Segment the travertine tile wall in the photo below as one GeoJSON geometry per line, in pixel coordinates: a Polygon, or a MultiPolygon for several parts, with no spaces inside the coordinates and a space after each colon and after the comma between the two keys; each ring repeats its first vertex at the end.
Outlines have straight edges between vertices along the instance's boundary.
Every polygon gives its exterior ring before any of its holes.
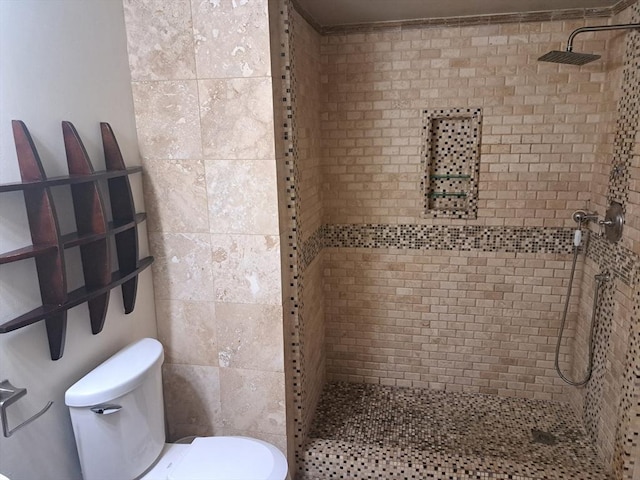
{"type": "Polygon", "coordinates": [[[294,43],[292,47],[292,74],[295,87],[294,96],[295,122],[297,141],[297,162],[299,170],[297,188],[299,199],[299,229],[300,240],[305,243],[322,224],[322,202],[321,139],[319,135],[322,100],[320,79],[323,73],[320,55],[321,36],[306,23],[295,10],[292,10],[290,26],[294,43]]]}
{"type": "Polygon", "coordinates": [[[288,344],[285,353],[288,370],[288,414],[287,423],[291,458],[300,454],[324,383],[324,313],[322,265],[320,251],[322,238],[319,234],[322,220],[319,122],[320,118],[320,88],[319,35],[307,25],[293,9],[289,1],[279,3],[282,21],[280,40],[281,51],[282,93],[279,97],[282,108],[283,144],[277,151],[284,151],[284,157],[279,160],[281,184],[286,188],[280,190],[280,203],[287,206],[286,211],[281,208],[281,223],[290,227],[285,233],[288,246],[286,267],[288,283],[292,288],[291,296],[285,297],[286,311],[289,322],[288,344]]]}
{"type": "Polygon", "coordinates": [[[170,439],[197,434],[243,434],[271,441],[286,451],[286,411],[283,332],[283,301],[277,185],[273,94],[268,5],[267,0],[205,1],[124,0],[138,135],[145,173],[145,194],[150,216],[149,227],[154,266],[159,337],[167,349],[164,370],[166,409],[170,439]]]}
{"type": "MultiPolygon", "coordinates": [[[[297,246],[296,216],[291,213],[296,210],[294,180],[295,176],[294,163],[292,159],[294,137],[291,133],[291,93],[287,79],[290,74],[289,62],[287,53],[289,49],[288,26],[288,11],[286,3],[280,0],[275,1],[269,0],[269,17],[272,72],[280,81],[273,81],[275,132],[276,166],[278,181],[278,195],[280,234],[282,240],[281,247],[281,265],[283,292],[284,347],[287,454],[288,459],[295,459],[297,431],[301,411],[297,394],[297,387],[300,383],[301,370],[298,366],[300,357],[298,291],[297,246]]],[[[292,479],[294,474],[295,462],[289,462],[292,479]]]]}
{"type": "MultiPolygon", "coordinates": [[[[602,136],[599,125],[610,111],[603,91],[606,75],[605,64],[594,64],[579,69],[535,62],[537,56],[563,43],[572,29],[585,25],[584,20],[457,27],[388,30],[326,36],[321,47],[326,65],[326,102],[322,118],[325,224],[396,224],[538,228],[572,227],[571,212],[587,206],[594,159],[602,136]],[[420,113],[424,108],[483,108],[478,220],[421,220],[420,159],[422,142],[420,113]]],[[[395,384],[419,384],[432,387],[462,389],[541,398],[561,398],[565,390],[553,370],[553,349],[571,257],[558,250],[549,255],[527,254],[525,249],[501,258],[500,244],[491,252],[474,252],[469,265],[466,252],[441,252],[438,246],[427,251],[376,251],[369,262],[359,256],[365,253],[339,249],[327,253],[327,359],[330,379],[352,375],[356,378],[395,384]],[[371,317],[387,319],[361,346],[353,336],[371,317]],[[484,339],[484,349],[475,362],[454,364],[484,339]],[[355,271],[339,265],[359,265],[355,271]]],[[[575,50],[603,50],[606,38],[586,35],[575,50]]]]}
{"type": "MultiPolygon", "coordinates": [[[[613,468],[615,478],[632,479],[640,450],[637,439],[640,433],[636,415],[640,409],[640,392],[638,388],[640,320],[637,315],[640,311],[639,295],[640,245],[638,241],[640,197],[638,193],[640,137],[638,133],[640,120],[640,32],[618,32],[610,38],[606,55],[608,66],[608,92],[614,106],[607,139],[602,145],[594,167],[594,176],[591,190],[594,194],[593,208],[602,216],[611,200],[619,201],[625,209],[625,224],[623,237],[619,243],[612,244],[601,238],[593,238],[589,245],[581,287],[580,321],[575,342],[575,359],[584,358],[588,347],[587,337],[595,286],[594,274],[608,272],[611,278],[599,290],[601,300],[596,315],[596,337],[595,366],[591,381],[585,388],[572,390],[572,399],[582,413],[587,427],[594,440],[600,454],[613,468]]],[[[640,22],[640,3],[636,3],[611,19],[612,24],[640,22]]],[[[582,375],[576,362],[574,366],[574,377],[582,375]]],[[[585,362],[580,361],[580,367],[584,368],[585,362]]]]}
{"type": "MultiPolygon", "coordinates": [[[[591,21],[527,23],[475,27],[379,30],[322,37],[326,102],[323,112],[324,225],[320,232],[325,268],[327,364],[329,378],[567,400],[571,398],[583,415],[603,458],[615,467],[616,478],[633,478],[638,426],[634,413],[639,410],[637,369],[638,321],[638,157],[633,151],[638,142],[637,33],[583,35],[575,50],[604,52],[601,62],[579,68],[536,63],[537,56],[564,43],[570,31],[586,24],[603,24],[602,18],[591,21]],[[484,108],[479,216],[477,221],[428,222],[419,219],[419,113],[424,108],[484,108]],[[584,372],[595,275],[606,268],[613,276],[600,290],[593,381],[584,389],[565,388],[553,369],[553,356],[571,258],[557,239],[570,237],[571,213],[581,207],[603,214],[610,200],[617,200],[626,207],[625,239],[615,247],[594,233],[579,262],[561,360],[562,369],[578,379],[584,372]],[[537,243],[547,243],[549,233],[539,227],[555,229],[556,250],[531,254],[537,243]],[[510,253],[513,227],[531,243],[510,253]],[[626,174],[620,178],[611,175],[613,165],[626,165],[626,174]]],[[[612,23],[636,22],[638,3],[608,21],[612,23]]]]}
{"type": "MultiPolygon", "coordinates": [[[[346,374],[351,379],[545,398],[566,398],[552,371],[554,340],[570,263],[565,244],[573,209],[601,209],[610,193],[608,160],[613,152],[616,85],[623,75],[620,53],[630,42],[612,34],[583,35],[575,50],[609,50],[609,59],[580,68],[537,63],[534,58],[552,48],[561,49],[570,30],[599,20],[384,30],[319,37],[289,7],[271,2],[271,42],[281,47],[284,85],[276,88],[276,140],[275,153],[269,137],[272,106],[261,102],[271,90],[267,33],[266,4],[183,1],[173,3],[126,0],[127,22],[141,146],[148,174],[147,191],[156,268],[160,330],[168,349],[168,409],[172,434],[237,431],[284,444],[284,376],[280,364],[282,316],[268,324],[268,334],[254,342],[266,351],[259,367],[234,348],[253,335],[249,331],[276,310],[286,308],[289,376],[287,405],[295,404],[295,435],[302,435],[324,377],[322,306],[326,308],[328,376],[346,374]],[[479,214],[477,221],[420,220],[420,111],[425,108],[482,107],[484,111],[479,214]],[[408,241],[396,236],[382,248],[358,248],[363,229],[379,232],[399,223],[437,240],[419,249],[393,248],[408,241]],[[278,169],[280,204],[292,207],[289,213],[268,210],[274,193],[270,185],[251,183],[257,174],[275,178],[275,158],[287,167],[278,169]],[[256,415],[234,409],[235,394],[257,387],[262,398],[249,398],[256,415]],[[275,260],[263,263],[271,288],[256,290],[253,255],[275,260]],[[344,230],[347,241],[324,250],[325,234],[344,230]],[[183,388],[204,401],[178,406],[177,391],[183,388]],[[287,268],[285,304],[275,302],[281,272],[287,268]],[[274,41],[274,11],[281,9],[283,36],[274,41]],[[280,257],[277,242],[286,235],[290,258],[280,257]],[[189,322],[206,340],[198,343],[185,330],[189,322]],[[242,326],[232,331],[219,320],[221,313],[242,326]],[[235,195],[238,190],[258,196],[247,201],[235,195]],[[474,246],[469,249],[441,248],[448,244],[474,246]]],[[[637,451],[637,362],[628,360],[638,348],[638,287],[624,276],[625,286],[607,287],[605,313],[613,319],[613,342],[601,345],[600,354],[610,362],[608,392],[623,382],[628,402],[616,428],[610,423],[594,430],[605,457],[614,451],[621,471],[634,472],[629,452],[637,451]],[[631,311],[631,327],[623,319],[631,311]]],[[[572,306],[567,339],[577,331],[576,356],[563,346],[563,367],[577,373],[596,264],[633,261],[637,252],[638,155],[631,157],[628,181],[628,241],[617,251],[594,241],[590,257],[578,273],[582,289],[578,318],[572,306]]],[[[582,402],[587,417],[607,415],[597,394],[582,402]]]]}
{"type": "MultiPolygon", "coordinates": [[[[330,248],[325,252],[327,317],[327,368],[330,379],[503,395],[545,399],[562,399],[565,391],[562,381],[554,374],[553,361],[558,318],[569,273],[563,255],[423,250],[330,248]]],[[[567,349],[563,348],[562,365],[568,368],[567,349]]],[[[570,339],[572,332],[570,327],[566,333],[570,339]]]]}
{"type": "MultiPolygon", "coordinates": [[[[327,95],[323,126],[326,195],[325,202],[325,223],[415,223],[420,207],[420,189],[416,187],[420,165],[416,162],[422,142],[420,113],[423,108],[482,107],[483,111],[480,210],[478,223],[487,225],[550,226],[570,226],[570,214],[576,207],[584,207],[591,177],[591,165],[598,141],[596,134],[600,120],[605,68],[602,63],[577,69],[534,61],[536,57],[552,48],[559,48],[573,28],[600,21],[586,21],[508,24],[453,28],[423,28],[325,36],[322,49],[327,65],[326,85],[327,95]]],[[[602,37],[582,37],[575,50],[603,50],[606,42],[602,37]]],[[[451,224],[469,224],[463,220],[451,224]]]]}
{"type": "MultiPolygon", "coordinates": [[[[294,124],[295,143],[294,156],[296,167],[295,183],[296,187],[296,230],[298,246],[314,244],[314,237],[322,225],[322,181],[321,158],[320,117],[322,109],[321,85],[322,65],[320,59],[320,35],[307,24],[295,10],[291,8],[289,18],[290,49],[288,53],[290,64],[292,91],[292,112],[294,124]]],[[[325,382],[323,268],[322,255],[316,250],[310,255],[298,251],[298,295],[301,355],[299,359],[301,370],[299,390],[301,409],[297,437],[299,441],[303,441],[325,382]]]]}

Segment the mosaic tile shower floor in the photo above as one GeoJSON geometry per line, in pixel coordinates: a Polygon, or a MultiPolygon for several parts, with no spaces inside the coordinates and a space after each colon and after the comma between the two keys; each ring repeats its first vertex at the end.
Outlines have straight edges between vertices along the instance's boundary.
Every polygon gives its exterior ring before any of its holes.
{"type": "Polygon", "coordinates": [[[604,480],[610,478],[600,463],[583,427],[568,404],[476,394],[467,394],[363,384],[331,383],[325,387],[304,451],[296,480],[354,479],[445,479],[449,480],[494,479],[604,480]]]}

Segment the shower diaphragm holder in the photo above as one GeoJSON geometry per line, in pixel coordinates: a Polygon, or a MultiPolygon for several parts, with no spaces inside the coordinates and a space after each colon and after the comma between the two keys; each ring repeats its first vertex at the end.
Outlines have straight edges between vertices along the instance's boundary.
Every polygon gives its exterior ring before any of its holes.
{"type": "Polygon", "coordinates": [[[592,213],[582,210],[575,211],[572,216],[573,220],[581,226],[583,224],[589,222],[597,222],[604,230],[604,235],[607,240],[613,243],[618,242],[622,236],[624,221],[624,215],[622,205],[616,201],[612,201],[605,214],[605,218],[602,220],[598,220],[599,216],[595,213],[592,213]]]}

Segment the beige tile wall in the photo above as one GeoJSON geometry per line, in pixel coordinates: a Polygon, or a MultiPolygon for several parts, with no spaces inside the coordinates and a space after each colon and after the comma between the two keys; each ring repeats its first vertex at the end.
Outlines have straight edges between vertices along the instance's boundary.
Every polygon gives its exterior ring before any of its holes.
{"type": "MultiPolygon", "coordinates": [[[[297,295],[296,242],[295,222],[290,208],[293,204],[291,198],[290,189],[293,167],[290,156],[291,136],[289,132],[290,124],[289,96],[291,92],[287,90],[285,78],[287,74],[287,61],[288,37],[286,33],[287,10],[285,2],[278,0],[269,0],[270,43],[272,72],[277,72],[281,81],[273,82],[274,129],[275,135],[276,163],[279,223],[280,237],[287,240],[281,242],[282,253],[281,258],[281,282],[283,286],[284,353],[287,453],[289,459],[295,458],[297,427],[296,419],[299,418],[300,410],[296,401],[296,387],[299,383],[297,371],[294,367],[299,359],[298,338],[298,327],[297,295]]],[[[295,476],[295,462],[290,460],[290,475],[295,476]]]]}
{"type": "Polygon", "coordinates": [[[616,432],[614,467],[618,477],[627,480],[636,480],[640,475],[640,462],[636,459],[640,458],[640,418],[640,380],[638,376],[640,357],[640,288],[636,288],[634,295],[634,307],[630,317],[631,327],[629,337],[629,352],[627,356],[629,362],[626,369],[626,379],[628,386],[622,405],[623,409],[620,424],[622,428],[616,432]]]}
{"type": "MultiPolygon", "coordinates": [[[[448,224],[572,227],[571,212],[579,207],[605,214],[615,139],[625,51],[631,40],[623,33],[581,36],[575,50],[603,52],[603,61],[580,68],[537,63],[534,58],[564,41],[571,30],[584,25],[585,21],[512,24],[478,27],[389,30],[324,36],[326,105],[323,116],[325,195],[325,224],[444,223],[419,219],[420,108],[482,107],[484,113],[478,221],[444,221],[448,224]]],[[[544,262],[545,255],[516,254],[510,261],[514,271],[505,278],[478,276],[467,262],[467,252],[406,252],[390,249],[362,250],[350,248],[326,251],[327,359],[329,378],[476,391],[567,400],[562,391],[571,391],[583,401],[584,390],[564,389],[553,368],[553,353],[571,258],[561,254],[545,267],[527,270],[528,262],[544,262]],[[518,287],[532,283],[538,292],[519,292],[533,303],[512,308],[513,298],[504,288],[518,287]],[[481,335],[514,348],[465,348],[469,336],[481,335]],[[520,329],[519,322],[532,316],[547,320],[540,330],[520,329]],[[538,352],[540,365],[518,359],[518,348],[538,352]],[[447,334],[425,328],[418,319],[445,317],[445,322],[435,324],[447,334]],[[424,265],[435,262],[430,276],[424,265]],[[477,362],[463,361],[471,354],[477,362]]],[[[626,369],[630,368],[628,340],[635,284],[628,285],[614,277],[607,304],[599,314],[606,325],[600,333],[601,369],[589,390],[598,392],[577,407],[591,423],[601,454],[610,463],[616,443],[626,369]]],[[[595,276],[603,267],[581,256],[565,343],[564,372],[576,378],[584,374],[595,276]]],[[[619,248],[627,255],[637,251],[637,171],[632,160],[625,234],[619,248]]],[[[610,21],[615,24],[631,21],[630,9],[610,21]]],[[[491,263],[491,254],[480,252],[478,258],[491,263]]]]}
{"type": "MultiPolygon", "coordinates": [[[[606,347],[598,352],[599,358],[606,357],[604,366],[598,361],[592,374],[594,381],[586,387],[570,389],[570,397],[576,410],[587,422],[600,454],[609,462],[611,461],[615,431],[619,416],[616,411],[619,406],[620,387],[623,377],[620,367],[626,357],[626,343],[619,338],[621,330],[617,328],[612,332],[619,337],[612,339],[618,349],[624,343],[624,353],[619,357],[609,357],[610,350],[606,347]],[[604,394],[585,403],[586,392],[594,388],[594,383],[598,384],[597,388],[604,394]],[[610,369],[612,360],[615,364],[614,371],[618,376],[612,378],[610,369]],[[606,411],[606,415],[595,415],[595,411],[606,411]],[[609,381],[603,386],[602,382],[606,375],[609,381]]],[[[607,68],[607,83],[616,88],[603,88],[603,101],[601,108],[603,119],[599,127],[601,138],[594,160],[593,177],[590,188],[591,196],[590,209],[603,216],[606,210],[609,180],[616,130],[617,104],[621,95],[620,89],[626,42],[625,33],[610,36],[603,59],[607,68]]],[[[602,332],[606,322],[622,322],[624,317],[615,317],[611,307],[599,308],[593,318],[593,299],[595,292],[594,276],[606,270],[591,259],[585,258],[584,274],[580,279],[580,303],[578,321],[573,347],[573,363],[569,378],[579,380],[584,378],[588,362],[589,339],[591,324],[595,320],[598,333],[602,332]]],[[[626,285],[612,279],[616,284],[616,297],[625,295],[619,289],[626,285]]],[[[600,233],[600,229],[592,223],[589,227],[593,233],[600,233]]],[[[610,285],[599,289],[600,299],[610,285]]]]}
{"type": "MultiPolygon", "coordinates": [[[[640,229],[638,185],[640,174],[638,155],[640,140],[638,133],[639,106],[638,89],[631,86],[638,84],[637,64],[640,53],[637,33],[617,32],[609,37],[605,59],[608,68],[606,93],[611,107],[610,120],[602,125],[603,138],[594,166],[592,208],[602,216],[606,210],[610,199],[620,201],[625,207],[625,224],[622,240],[616,245],[605,242],[605,252],[590,255],[586,262],[585,274],[581,283],[580,318],[575,344],[576,358],[585,358],[588,347],[588,329],[592,314],[592,303],[594,292],[594,274],[608,271],[612,278],[600,289],[601,301],[595,318],[597,343],[603,346],[597,353],[601,359],[594,370],[594,379],[585,388],[572,390],[572,400],[582,414],[600,454],[614,468],[614,478],[635,478],[628,465],[637,451],[637,443],[628,440],[637,435],[640,429],[630,421],[640,404],[640,391],[634,385],[638,362],[637,351],[639,299],[638,255],[640,251],[639,233],[640,229]],[[629,164],[628,197],[620,197],[618,188],[612,188],[612,166],[621,162],[629,164]],[[623,281],[618,272],[624,257],[635,258],[636,263],[628,281],[623,281]],[[631,143],[630,152],[615,148],[622,138],[631,143]]],[[[610,20],[613,24],[631,23],[640,21],[640,3],[633,5],[610,20]]],[[[576,369],[574,364],[574,375],[579,376],[576,369]]]]}
{"type": "Polygon", "coordinates": [[[321,138],[319,134],[321,126],[322,96],[320,80],[323,73],[320,55],[321,36],[314,30],[293,9],[291,21],[293,32],[292,74],[295,82],[294,102],[295,116],[297,163],[299,171],[297,181],[299,229],[301,229],[300,240],[304,242],[322,225],[323,215],[322,192],[323,182],[321,138]]]}
{"type": "Polygon", "coordinates": [[[197,0],[124,0],[138,134],[145,172],[145,191],[154,266],[159,335],[168,353],[164,370],[167,418],[170,440],[186,435],[243,434],[271,441],[286,451],[286,413],[280,244],[272,79],[268,5],[267,0],[201,2],[197,0]]]}
{"type": "MultiPolygon", "coordinates": [[[[528,255],[503,253],[382,249],[331,249],[325,251],[327,366],[329,378],[335,380],[376,383],[556,400],[565,399],[566,389],[554,373],[553,362],[558,319],[568,278],[567,262],[563,255],[540,254],[528,255]]],[[[568,368],[568,348],[565,344],[561,359],[564,369],[568,368]]],[[[568,328],[567,339],[574,333],[568,328]]]]}
{"type": "MultiPolygon", "coordinates": [[[[294,226],[298,250],[311,240],[322,224],[322,184],[320,122],[322,96],[320,80],[322,67],[320,59],[320,35],[309,26],[292,8],[288,17],[288,30],[289,48],[285,55],[290,66],[291,101],[292,127],[292,157],[295,165],[292,180],[295,190],[294,213],[295,219],[294,226]]],[[[299,379],[294,387],[299,413],[295,420],[297,446],[299,450],[309,427],[325,381],[323,266],[321,255],[315,256],[308,265],[306,256],[298,252],[296,269],[298,274],[295,280],[298,288],[297,305],[297,339],[301,351],[292,367],[299,372],[299,379]]]]}
{"type": "Polygon", "coordinates": [[[571,389],[572,401],[578,401],[576,409],[583,418],[601,456],[607,464],[612,464],[617,438],[621,433],[621,422],[623,415],[621,402],[625,394],[626,372],[630,365],[629,351],[630,324],[634,308],[633,292],[637,287],[627,285],[613,274],[609,269],[588,257],[585,261],[585,267],[580,290],[579,320],[575,336],[573,357],[573,367],[569,372],[565,371],[571,379],[582,380],[587,370],[588,360],[589,337],[591,322],[595,322],[594,365],[590,382],[584,387],[571,389]],[[596,284],[593,276],[608,270],[612,276],[598,290],[598,304],[594,317],[593,306],[596,284]]]}
{"type": "MultiPolygon", "coordinates": [[[[388,30],[367,33],[339,34],[323,37],[322,52],[326,64],[325,87],[327,93],[322,126],[325,169],[325,223],[429,223],[419,219],[422,202],[420,188],[421,110],[427,108],[481,107],[483,111],[479,214],[476,224],[522,226],[571,226],[570,213],[577,208],[584,208],[591,196],[589,192],[593,163],[601,138],[598,126],[607,116],[605,85],[606,63],[595,63],[579,68],[535,61],[536,57],[551,49],[559,49],[574,28],[602,21],[596,20],[388,30]]],[[[576,41],[576,51],[603,51],[607,36],[586,34],[576,41]]],[[[449,223],[470,224],[460,219],[449,223]]]]}
{"type": "MultiPolygon", "coordinates": [[[[622,97],[622,91],[632,91],[633,76],[623,76],[625,51],[633,44],[629,33],[581,35],[575,50],[603,53],[601,61],[580,68],[537,63],[536,57],[552,48],[561,49],[573,28],[603,23],[603,19],[582,21],[530,23],[454,28],[400,28],[322,37],[324,98],[322,130],[323,224],[438,224],[538,227],[574,227],[570,213],[581,207],[603,214],[611,194],[610,174],[615,141],[629,132],[619,132],[620,100],[637,106],[637,97],[622,97]],[[484,112],[479,215],[477,222],[420,220],[420,113],[423,108],[482,107],[484,112]]],[[[561,360],[563,371],[576,379],[584,373],[594,287],[593,276],[605,267],[615,270],[611,282],[601,289],[602,301],[597,313],[596,346],[597,363],[593,382],[585,389],[566,388],[553,369],[553,354],[567,283],[571,256],[497,252],[417,251],[386,249],[331,248],[319,253],[325,267],[326,342],[328,378],[566,400],[570,397],[585,418],[603,458],[610,464],[617,454],[616,477],[633,478],[628,453],[635,450],[633,412],[638,410],[637,387],[633,386],[635,318],[638,312],[637,273],[621,278],[615,272],[638,251],[638,155],[631,158],[624,239],[617,247],[602,244],[579,262],[561,360]]],[[[630,22],[634,6],[610,20],[611,24],[630,22]]],[[[304,345],[307,355],[317,353],[317,347],[304,345]]],[[[305,288],[303,299],[316,294],[305,288]]],[[[302,165],[300,177],[312,170],[302,165]]]]}
{"type": "MultiPolygon", "coordinates": [[[[465,27],[403,29],[325,36],[321,48],[326,66],[325,83],[326,100],[323,115],[324,220],[329,224],[357,223],[561,227],[572,227],[571,212],[589,205],[593,163],[609,131],[600,126],[611,120],[612,102],[604,91],[607,67],[602,63],[579,68],[536,62],[537,56],[564,43],[569,33],[586,22],[567,21],[465,27]],[[478,220],[421,220],[420,170],[422,109],[482,107],[483,113],[478,220]]],[[[560,399],[565,391],[553,369],[553,353],[570,263],[569,255],[557,255],[377,250],[372,252],[332,249],[327,255],[327,357],[329,377],[407,385],[418,384],[435,388],[461,389],[508,395],[560,399]],[[366,338],[354,338],[361,328],[369,330],[366,338]],[[471,352],[476,356],[472,362],[461,360],[471,352]]],[[[585,35],[575,50],[603,50],[607,38],[585,35]]],[[[571,337],[577,297],[572,305],[567,339],[571,337]]]]}
{"type": "Polygon", "coordinates": [[[325,317],[324,289],[323,274],[324,265],[323,258],[324,254],[320,254],[305,270],[301,282],[303,289],[303,303],[301,307],[301,312],[303,327],[301,339],[304,346],[303,352],[304,356],[300,359],[304,368],[303,383],[300,389],[302,406],[300,424],[302,431],[301,439],[304,439],[312,419],[326,380],[325,317]]]}
{"type": "MultiPolygon", "coordinates": [[[[553,372],[553,349],[570,260],[567,255],[348,249],[327,249],[299,273],[280,253],[280,239],[290,235],[300,247],[322,224],[401,223],[543,227],[573,226],[569,215],[577,208],[605,206],[617,92],[609,87],[621,79],[620,55],[625,42],[613,34],[583,35],[576,43],[576,51],[609,50],[606,60],[580,68],[535,62],[536,57],[552,48],[561,49],[571,29],[603,20],[507,24],[490,26],[404,29],[320,37],[294,13],[295,43],[277,37],[276,2],[271,2],[271,50],[284,46],[295,52],[293,65],[295,118],[296,222],[284,211],[269,208],[278,194],[282,206],[291,199],[284,186],[289,171],[283,166],[288,146],[278,121],[289,119],[278,100],[270,104],[272,70],[265,2],[125,1],[139,139],[147,173],[146,190],[154,255],[160,336],[167,347],[167,401],[171,434],[247,433],[285,445],[285,404],[291,409],[294,382],[288,377],[286,402],[282,341],[282,308],[287,311],[286,337],[304,344],[304,354],[284,351],[289,367],[304,358],[303,425],[310,417],[324,378],[323,332],[327,329],[326,360],[330,378],[423,386],[561,400],[564,388],[553,372]],[[422,108],[480,107],[484,108],[479,213],[477,221],[420,220],[421,113],[422,108]],[[281,303],[280,278],[300,289],[281,303]],[[183,388],[192,394],[189,408],[177,411],[183,388]],[[262,349],[259,362],[245,351],[262,349]],[[237,403],[238,391],[248,400],[237,403]]],[[[620,361],[630,294],[621,288],[616,293],[613,375],[626,364],[620,361]]],[[[633,161],[626,248],[638,253],[638,162],[633,161]]],[[[567,338],[578,336],[574,361],[568,345],[563,346],[563,369],[578,365],[584,352],[585,323],[570,323],[567,338]]],[[[581,287],[587,293],[594,266],[587,264],[581,287]]],[[[588,292],[580,302],[580,319],[590,301],[588,292]]]]}

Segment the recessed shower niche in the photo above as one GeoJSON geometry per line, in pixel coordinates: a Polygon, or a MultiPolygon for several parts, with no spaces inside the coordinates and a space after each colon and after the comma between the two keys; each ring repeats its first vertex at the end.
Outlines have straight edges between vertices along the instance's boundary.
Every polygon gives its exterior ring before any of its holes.
{"type": "Polygon", "coordinates": [[[424,197],[424,216],[428,218],[448,218],[471,219],[477,218],[477,202],[480,149],[481,109],[458,108],[458,109],[423,110],[423,179],[421,183],[424,197]]]}

